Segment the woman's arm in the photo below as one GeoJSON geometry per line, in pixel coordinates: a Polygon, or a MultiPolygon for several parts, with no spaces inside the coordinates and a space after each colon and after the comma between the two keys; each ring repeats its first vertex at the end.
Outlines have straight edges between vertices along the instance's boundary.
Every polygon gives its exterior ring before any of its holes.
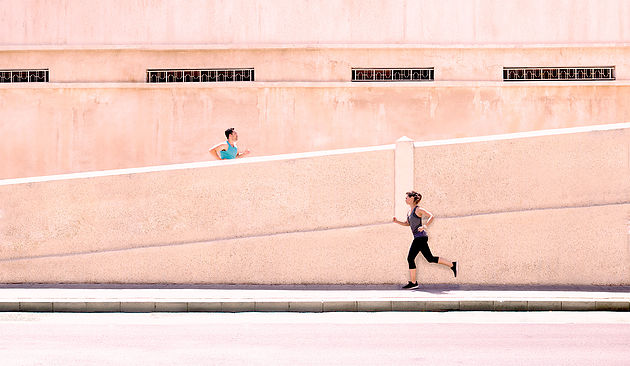
{"type": "Polygon", "coordinates": [[[226,150],[227,148],[227,144],[223,143],[218,143],[209,149],[209,153],[214,157],[219,160],[222,160],[220,156],[218,151],[221,150],[226,150]]]}
{"type": "Polygon", "coordinates": [[[398,224],[402,226],[410,226],[408,222],[405,222],[397,220],[396,217],[393,217],[393,222],[398,224]]]}
{"type": "Polygon", "coordinates": [[[249,149],[245,149],[245,151],[243,152],[238,152],[236,158],[241,158],[245,156],[246,155],[250,154],[251,151],[249,149]]]}
{"type": "Polygon", "coordinates": [[[434,218],[433,214],[426,210],[422,208],[418,207],[416,207],[416,212],[418,211],[420,212],[420,216],[416,213],[416,215],[420,217],[425,216],[429,217],[428,218],[426,222],[423,226],[425,229],[432,222],[434,218]]]}

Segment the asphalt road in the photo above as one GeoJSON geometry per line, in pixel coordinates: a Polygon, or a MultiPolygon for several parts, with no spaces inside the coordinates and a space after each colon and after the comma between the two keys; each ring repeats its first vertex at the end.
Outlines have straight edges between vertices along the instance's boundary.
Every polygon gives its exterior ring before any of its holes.
{"type": "Polygon", "coordinates": [[[303,314],[288,313],[186,314],[108,314],[0,313],[0,365],[319,365],[614,365],[630,365],[630,313],[571,312],[509,313],[465,312],[437,313],[390,313],[343,313],[303,314]]]}

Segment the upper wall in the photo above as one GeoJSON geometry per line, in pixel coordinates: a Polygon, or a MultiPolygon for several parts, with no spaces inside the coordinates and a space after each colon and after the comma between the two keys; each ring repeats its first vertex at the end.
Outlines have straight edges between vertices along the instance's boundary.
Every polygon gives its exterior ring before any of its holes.
{"type": "Polygon", "coordinates": [[[0,178],[9,178],[209,160],[208,148],[225,138],[223,132],[228,126],[239,130],[239,147],[251,149],[254,156],[388,144],[405,135],[416,140],[474,136],[555,128],[626,122],[630,120],[630,84],[617,82],[450,83],[446,82],[420,83],[267,83],[232,83],[162,84],[70,84],[40,83],[0,86],[0,106],[5,106],[0,123],[0,178]]]}
{"type": "Polygon", "coordinates": [[[573,1],[517,0],[504,1],[434,0],[419,1],[409,0],[342,1],[276,0],[198,0],[180,1],[158,0],[3,0],[0,10],[0,45],[89,45],[170,44],[258,44],[262,43],[282,44],[337,43],[343,44],[380,43],[414,44],[539,43],[563,43],[630,42],[630,2],[622,0],[577,0],[573,1]]]}
{"type": "Polygon", "coordinates": [[[503,81],[503,67],[579,67],[615,66],[615,80],[630,80],[630,47],[623,46],[563,47],[558,46],[504,47],[426,47],[376,46],[371,48],[339,47],[308,47],[226,48],[200,47],[187,49],[77,49],[31,50],[0,50],[0,69],[50,69],[50,83],[100,82],[146,82],[146,69],[242,68],[255,68],[255,82],[304,81],[321,81],[350,82],[353,68],[397,68],[434,67],[436,81],[503,81]]]}

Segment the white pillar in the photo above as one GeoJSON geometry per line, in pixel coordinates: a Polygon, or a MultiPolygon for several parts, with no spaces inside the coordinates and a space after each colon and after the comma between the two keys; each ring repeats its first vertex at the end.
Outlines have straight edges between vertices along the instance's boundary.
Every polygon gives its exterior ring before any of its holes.
{"type": "Polygon", "coordinates": [[[414,141],[407,137],[405,135],[396,141],[395,154],[395,181],[394,214],[398,220],[406,221],[406,217],[409,207],[405,202],[405,192],[413,190],[414,178],[414,141]]]}

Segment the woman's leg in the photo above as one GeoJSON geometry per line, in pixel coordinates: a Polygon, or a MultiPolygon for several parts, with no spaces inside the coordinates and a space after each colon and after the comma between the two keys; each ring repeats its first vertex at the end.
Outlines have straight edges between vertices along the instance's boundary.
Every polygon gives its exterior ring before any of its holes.
{"type": "Polygon", "coordinates": [[[451,267],[453,266],[453,262],[447,260],[442,258],[443,257],[438,257],[438,264],[441,264],[446,266],[450,268],[451,267]]]}
{"type": "Polygon", "coordinates": [[[414,239],[410,247],[407,259],[409,267],[410,275],[410,282],[415,283],[416,283],[416,268],[415,259],[421,249],[421,245],[420,244],[417,239],[414,239]]]}
{"type": "Polygon", "coordinates": [[[457,277],[457,269],[456,262],[452,262],[448,260],[439,257],[433,256],[430,249],[428,245],[428,237],[417,238],[420,239],[424,239],[420,243],[420,250],[427,261],[431,263],[437,263],[448,267],[452,270],[455,277],[457,277]]]}
{"type": "Polygon", "coordinates": [[[425,258],[429,263],[437,263],[446,266],[450,268],[453,266],[453,263],[441,257],[437,257],[433,255],[428,245],[428,237],[422,237],[417,239],[424,239],[420,243],[420,250],[425,258]]]}

